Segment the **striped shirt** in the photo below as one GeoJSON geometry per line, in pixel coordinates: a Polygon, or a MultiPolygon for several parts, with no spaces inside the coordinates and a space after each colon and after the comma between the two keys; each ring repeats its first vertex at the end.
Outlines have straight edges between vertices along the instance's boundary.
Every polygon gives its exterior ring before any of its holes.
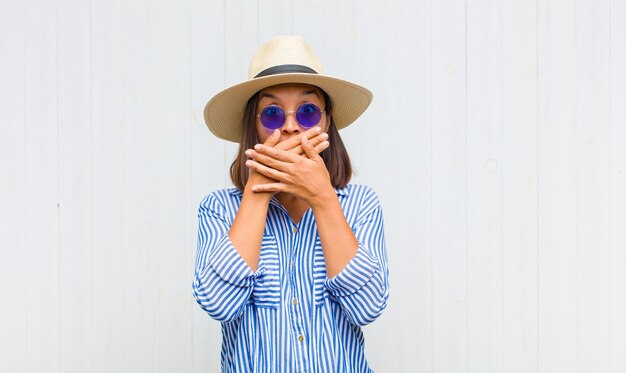
{"type": "Polygon", "coordinates": [[[283,206],[274,197],[270,201],[257,271],[253,272],[233,246],[228,233],[241,202],[242,192],[237,189],[223,189],[206,196],[200,203],[198,214],[199,224],[193,293],[199,305],[213,318],[222,323],[221,367],[224,372],[370,372],[364,353],[364,340],[361,327],[375,320],[386,306],[388,298],[388,272],[381,206],[375,193],[369,187],[350,184],[346,188],[336,190],[343,212],[359,243],[356,256],[332,279],[327,278],[324,258],[314,216],[311,209],[305,212],[299,223],[295,224],[283,206]]]}

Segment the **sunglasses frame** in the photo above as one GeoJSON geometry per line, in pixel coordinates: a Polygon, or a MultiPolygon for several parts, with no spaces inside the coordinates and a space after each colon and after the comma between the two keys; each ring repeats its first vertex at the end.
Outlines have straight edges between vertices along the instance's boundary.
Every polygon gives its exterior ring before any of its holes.
{"type": "Polygon", "coordinates": [[[302,124],[298,121],[297,114],[298,110],[306,105],[312,105],[320,111],[320,115],[325,113],[325,109],[326,108],[322,109],[315,104],[310,102],[306,102],[298,106],[297,110],[291,111],[287,111],[278,105],[268,105],[264,107],[261,111],[261,113],[255,116],[260,119],[262,125],[267,129],[273,129],[269,127],[266,127],[261,119],[261,117],[266,109],[270,107],[275,107],[281,110],[285,115],[283,122],[279,128],[283,127],[289,115],[294,115],[295,119],[296,119],[296,123],[302,127],[307,128],[312,128],[320,123],[321,119],[315,124],[309,127],[302,124]]]}

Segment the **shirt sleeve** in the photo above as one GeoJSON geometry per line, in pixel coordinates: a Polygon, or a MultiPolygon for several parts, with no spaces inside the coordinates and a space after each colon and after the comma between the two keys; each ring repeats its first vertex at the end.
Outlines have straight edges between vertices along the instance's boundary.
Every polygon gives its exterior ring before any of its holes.
{"type": "Polygon", "coordinates": [[[229,322],[240,316],[250,296],[257,278],[266,270],[264,264],[261,259],[257,271],[253,272],[234,247],[228,235],[229,228],[232,224],[226,216],[226,211],[214,195],[208,195],[200,204],[198,212],[199,225],[195,269],[195,276],[193,284],[193,295],[200,306],[213,318],[222,322],[229,322]]]}
{"type": "Polygon", "coordinates": [[[335,277],[326,280],[326,286],[331,294],[337,299],[348,319],[355,325],[364,326],[374,321],[386,307],[389,295],[388,284],[388,271],[383,219],[381,206],[375,194],[372,190],[362,205],[360,213],[353,230],[359,244],[357,253],[345,267],[335,277]]]}

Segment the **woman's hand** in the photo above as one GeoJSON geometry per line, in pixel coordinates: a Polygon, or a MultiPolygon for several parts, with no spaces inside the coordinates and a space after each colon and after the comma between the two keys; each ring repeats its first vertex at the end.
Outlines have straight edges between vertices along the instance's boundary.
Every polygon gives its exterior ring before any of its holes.
{"type": "MultiPolygon", "coordinates": [[[[304,132],[294,136],[274,146],[278,149],[290,151],[296,154],[300,155],[304,155],[304,151],[301,145],[302,137],[306,136],[313,147],[315,147],[318,152],[318,154],[326,148],[321,145],[324,141],[328,139],[328,134],[322,131],[321,127],[316,126],[304,132]]],[[[278,130],[275,130],[274,135],[278,130]]]]}
{"type": "MultiPolygon", "coordinates": [[[[285,141],[278,143],[281,134],[279,130],[275,130],[266,140],[263,145],[271,148],[272,147],[289,152],[303,157],[304,151],[301,144],[303,136],[312,137],[308,142],[310,143],[319,154],[328,147],[327,134],[322,132],[320,127],[317,126],[302,133],[292,137],[285,141]]],[[[266,175],[259,173],[254,168],[249,168],[249,177],[247,186],[250,185],[276,183],[277,180],[272,179],[266,175]]],[[[248,149],[245,153],[249,158],[253,159],[254,151],[253,149],[248,149]]]]}
{"type": "MultiPolygon", "coordinates": [[[[249,169],[248,180],[246,184],[246,189],[251,188],[251,186],[256,184],[271,183],[276,181],[269,178],[257,172],[253,169],[249,169]]],[[[265,146],[272,147],[276,145],[280,137],[280,132],[276,129],[273,134],[268,137],[264,143],[265,146]]],[[[249,151],[248,149],[245,153],[249,158],[250,156],[249,151]]]]}
{"type": "Polygon", "coordinates": [[[270,179],[275,180],[274,182],[259,184],[253,184],[252,188],[253,192],[269,192],[274,193],[285,192],[300,197],[306,201],[313,207],[319,204],[329,195],[336,195],[330,181],[330,177],[323,160],[318,154],[328,147],[329,143],[325,140],[320,142],[315,147],[304,133],[301,139],[300,146],[304,152],[304,156],[299,155],[294,151],[286,151],[278,148],[265,145],[256,145],[254,150],[245,153],[252,158],[245,163],[248,168],[270,179]]]}

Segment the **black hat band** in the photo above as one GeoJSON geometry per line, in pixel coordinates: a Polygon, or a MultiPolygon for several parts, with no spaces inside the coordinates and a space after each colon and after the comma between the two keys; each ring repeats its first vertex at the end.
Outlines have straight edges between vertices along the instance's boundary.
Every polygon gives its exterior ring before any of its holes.
{"type": "Polygon", "coordinates": [[[293,64],[287,64],[285,65],[280,65],[271,67],[264,70],[257,74],[254,78],[264,77],[264,76],[280,74],[289,73],[300,73],[317,74],[316,71],[306,66],[293,64]]]}

